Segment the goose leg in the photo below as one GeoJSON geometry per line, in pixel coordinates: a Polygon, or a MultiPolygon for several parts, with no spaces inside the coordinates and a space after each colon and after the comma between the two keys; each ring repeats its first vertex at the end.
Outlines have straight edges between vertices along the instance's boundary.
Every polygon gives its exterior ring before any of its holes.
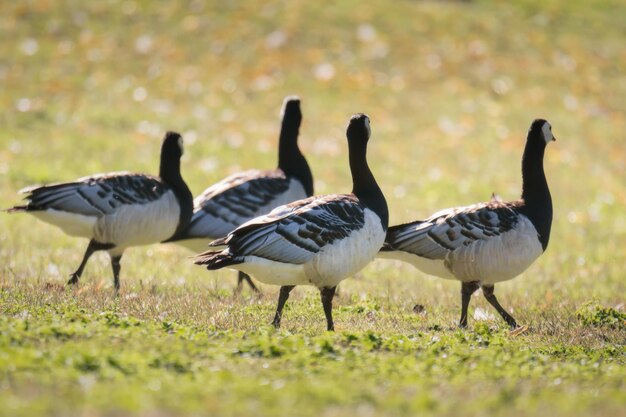
{"type": "Polygon", "coordinates": [[[280,326],[282,315],[282,311],[291,291],[296,287],[292,285],[293,286],[281,286],[279,296],[277,307],[274,319],[273,318],[272,325],[276,328],[280,328],[280,326]]]}
{"type": "Polygon", "coordinates": [[[462,299],[462,309],[459,327],[463,328],[467,327],[467,313],[470,299],[472,295],[480,286],[477,281],[472,281],[470,282],[463,282],[461,291],[462,299]]]}
{"type": "Polygon", "coordinates": [[[67,283],[67,285],[74,285],[78,283],[79,279],[82,275],[84,269],[88,260],[96,251],[108,249],[112,246],[108,244],[102,244],[92,239],[89,243],[82,260],[78,268],[75,272],[70,275],[70,279],[67,283]]]}
{"type": "Polygon", "coordinates": [[[323,306],[327,322],[327,331],[334,331],[334,325],[332,315],[332,301],[334,297],[336,289],[336,285],[335,287],[329,287],[331,288],[326,287],[320,289],[321,295],[321,299],[323,306]]]}
{"type": "Polygon", "coordinates": [[[494,293],[494,285],[484,285],[480,287],[482,288],[483,294],[486,299],[498,312],[501,316],[511,328],[514,329],[518,327],[516,322],[514,318],[501,306],[496,297],[494,293]]]}
{"type": "Polygon", "coordinates": [[[244,281],[247,282],[250,287],[254,292],[259,293],[261,293],[251,279],[250,276],[243,272],[239,271],[238,274],[238,281],[237,286],[235,292],[237,294],[241,292],[243,283],[244,281]]]}
{"type": "Polygon", "coordinates": [[[240,294],[242,290],[242,286],[244,279],[241,271],[238,271],[238,278],[236,287],[234,293],[234,295],[236,295],[240,294]]]}
{"type": "Polygon", "coordinates": [[[114,278],[114,286],[116,294],[119,292],[120,286],[119,276],[121,267],[120,262],[122,255],[116,256],[112,256],[111,254],[111,262],[114,278]]]}

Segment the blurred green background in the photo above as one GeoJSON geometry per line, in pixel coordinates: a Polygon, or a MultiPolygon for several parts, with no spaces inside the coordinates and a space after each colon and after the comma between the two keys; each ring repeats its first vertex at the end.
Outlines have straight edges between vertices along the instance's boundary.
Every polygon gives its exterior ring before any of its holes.
{"type": "MultiPolygon", "coordinates": [[[[300,95],[304,117],[299,143],[313,170],[316,193],[350,192],[345,126],[352,113],[366,112],[372,120],[369,162],[389,202],[392,224],[422,218],[442,208],[487,200],[494,191],[504,199],[518,198],[521,188],[520,161],[527,130],[533,118],[549,119],[558,140],[547,148],[545,166],[556,208],[549,250],[520,278],[496,287],[499,299],[536,332],[525,342],[501,342],[506,349],[520,350],[537,343],[596,348],[617,347],[619,366],[605,373],[615,376],[606,392],[590,394],[589,386],[604,386],[602,376],[572,378],[573,390],[557,401],[540,389],[548,383],[539,376],[509,376],[527,381],[508,390],[524,400],[513,408],[522,416],[529,409],[569,415],[607,415],[623,406],[624,328],[589,331],[574,313],[585,301],[623,312],[626,292],[626,141],[626,3],[618,0],[429,1],[312,2],[308,1],[24,1],[0,2],[0,185],[2,209],[19,202],[18,190],[30,184],[70,180],[97,172],[124,170],[157,173],[160,142],[165,130],[179,130],[186,138],[182,172],[194,194],[231,173],[250,168],[273,168],[276,164],[280,106],[285,95],[300,95]]],[[[264,297],[232,301],[229,295],[235,279],[232,272],[209,273],[190,264],[187,252],[170,244],[129,250],[123,261],[122,287],[128,296],[116,301],[110,294],[111,279],[106,256],[95,257],[87,267],[80,295],[45,291],[62,284],[80,260],[86,244],[27,216],[0,215],[0,264],[6,347],[20,351],[11,340],[18,331],[11,325],[23,310],[45,322],[69,308],[96,315],[108,309],[151,323],[165,320],[221,333],[228,350],[240,347],[238,340],[269,321],[277,289],[263,286],[264,297]]],[[[452,337],[460,303],[458,283],[427,278],[407,265],[379,260],[342,285],[336,316],[338,331],[378,332],[389,337],[422,332],[433,337],[452,337]],[[430,314],[416,319],[410,312],[415,302],[425,305],[430,314]],[[362,319],[372,304],[382,322],[362,319]]],[[[51,406],[58,395],[68,395],[80,410],[86,400],[71,397],[83,371],[68,376],[40,358],[68,391],[57,392],[35,372],[9,366],[16,356],[0,354],[3,372],[0,399],[14,405],[13,412],[65,413],[68,409],[51,406]]],[[[430,370],[424,377],[421,400],[410,394],[390,402],[363,388],[373,414],[406,415],[417,412],[447,413],[441,404],[463,405],[467,392],[446,386],[449,377],[430,370]]],[[[300,347],[315,350],[326,343],[316,291],[303,289],[295,293],[284,323],[288,332],[313,336],[300,347]]],[[[310,396],[302,395],[311,415],[354,414],[355,404],[340,395],[310,396]]],[[[507,394],[494,376],[487,395],[491,409],[472,401],[475,415],[507,415],[507,394]]],[[[155,396],[118,409],[102,400],[83,414],[152,413],[155,396]]],[[[210,390],[197,395],[224,399],[224,409],[207,408],[223,414],[240,415],[251,386],[226,396],[210,390]]],[[[293,409],[266,393],[273,400],[250,408],[261,414],[280,415],[293,409]]],[[[188,410],[172,400],[162,413],[201,412],[202,406],[190,399],[188,410]]],[[[112,385],[96,383],[102,398],[123,393],[112,385]]],[[[586,354],[574,361],[584,371],[593,363],[586,354]]],[[[186,385],[173,377],[171,383],[184,398],[186,385]]],[[[458,386],[483,384],[469,374],[458,386]]],[[[352,385],[336,376],[337,393],[352,385]]],[[[68,347],[56,337],[45,349],[68,347]]],[[[483,299],[471,303],[491,313],[483,299]]],[[[357,371],[346,378],[364,379],[357,371]]],[[[393,356],[407,353],[390,347],[393,356]]],[[[344,342],[330,338],[336,349],[344,342]]],[[[305,370],[294,381],[307,379],[305,370]]],[[[106,331],[95,331],[108,341],[106,331]]],[[[498,318],[486,322],[498,327],[498,318]]]]}

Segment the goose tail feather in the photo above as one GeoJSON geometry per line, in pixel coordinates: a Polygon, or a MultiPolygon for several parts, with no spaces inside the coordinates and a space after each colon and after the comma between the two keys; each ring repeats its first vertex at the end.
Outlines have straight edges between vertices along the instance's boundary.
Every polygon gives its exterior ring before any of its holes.
{"type": "Polygon", "coordinates": [[[210,247],[218,247],[227,245],[227,240],[228,236],[214,240],[207,245],[210,247]]]}
{"type": "Polygon", "coordinates": [[[236,256],[226,251],[207,251],[196,256],[193,262],[197,265],[202,265],[206,266],[208,270],[216,270],[233,265],[236,265],[244,262],[244,257],[236,256]]]}
{"type": "Polygon", "coordinates": [[[27,205],[23,205],[19,206],[15,206],[7,209],[2,209],[2,211],[9,213],[24,212],[29,211],[32,209],[27,205]]]}

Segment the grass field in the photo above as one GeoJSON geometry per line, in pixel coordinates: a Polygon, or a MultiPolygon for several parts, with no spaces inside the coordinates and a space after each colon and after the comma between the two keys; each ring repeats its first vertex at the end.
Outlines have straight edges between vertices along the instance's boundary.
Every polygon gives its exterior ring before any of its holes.
{"type": "Polygon", "coordinates": [[[234,271],[212,273],[191,264],[188,251],[170,244],[130,249],[123,259],[121,294],[114,298],[109,261],[104,253],[93,257],[77,289],[63,287],[80,260],[87,244],[29,216],[0,213],[0,415],[161,416],[186,415],[255,416],[454,416],[609,416],[626,414],[626,141],[626,19],[626,3],[617,0],[471,1],[345,1],[323,6],[318,2],[82,1],[27,0],[0,3],[0,209],[19,202],[18,190],[30,184],[69,180],[92,173],[121,170],[157,173],[160,142],[165,130],[181,130],[187,142],[182,171],[194,194],[238,169],[275,166],[280,104],[287,94],[300,94],[304,116],[300,144],[314,172],[316,193],[349,192],[350,184],[344,127],[350,115],[365,111],[373,123],[368,160],[389,202],[392,224],[424,217],[441,208],[486,200],[495,190],[504,200],[520,196],[520,160],[528,125],[537,116],[550,120],[557,141],[547,148],[545,166],[556,210],[549,250],[522,277],[495,287],[500,301],[529,331],[513,337],[480,294],[471,300],[469,329],[456,329],[460,306],[459,283],[426,277],[406,264],[378,260],[341,285],[335,304],[336,333],[327,333],[316,289],[296,288],[287,306],[281,331],[269,327],[278,289],[263,285],[261,297],[248,292],[233,298],[234,271]],[[426,307],[423,313],[413,313],[415,303],[426,307]]]}

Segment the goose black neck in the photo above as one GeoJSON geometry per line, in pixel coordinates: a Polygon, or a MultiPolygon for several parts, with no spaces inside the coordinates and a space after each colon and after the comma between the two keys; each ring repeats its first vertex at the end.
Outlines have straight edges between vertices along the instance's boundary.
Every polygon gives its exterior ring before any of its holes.
{"type": "Polygon", "coordinates": [[[525,202],[523,212],[533,224],[539,235],[539,239],[544,250],[547,248],[550,235],[553,212],[552,202],[550,193],[545,175],[543,164],[545,149],[545,143],[541,140],[531,140],[530,137],[527,141],[522,160],[522,177],[523,181],[522,192],[522,198],[525,202]]]}
{"type": "Polygon", "coordinates": [[[169,240],[174,240],[176,236],[186,229],[190,223],[193,212],[193,195],[182,177],[180,169],[180,157],[174,157],[163,153],[161,157],[159,175],[163,182],[170,186],[180,206],[179,222],[176,230],[173,236],[169,240]]]}
{"type": "Polygon", "coordinates": [[[368,165],[366,155],[366,145],[349,141],[349,161],[353,184],[353,188],[352,193],[367,207],[376,213],[379,217],[384,230],[386,231],[388,227],[389,216],[387,204],[385,198],[372,173],[368,165]]]}
{"type": "Polygon", "coordinates": [[[313,179],[311,171],[306,159],[301,152],[298,146],[298,140],[300,121],[289,117],[285,114],[280,133],[279,144],[278,167],[284,172],[286,176],[295,178],[300,181],[304,188],[307,196],[313,196],[313,179]]]}

